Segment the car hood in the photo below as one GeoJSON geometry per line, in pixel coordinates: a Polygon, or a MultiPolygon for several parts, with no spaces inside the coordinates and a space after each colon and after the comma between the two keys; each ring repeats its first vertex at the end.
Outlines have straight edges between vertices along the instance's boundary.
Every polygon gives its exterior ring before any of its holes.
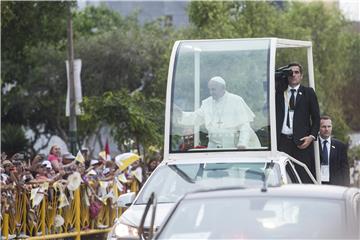
{"type": "MultiPolygon", "coordinates": [[[[139,227],[141,219],[143,215],[146,205],[132,205],[120,216],[119,220],[121,223],[135,227],[139,227]]],[[[158,203],[156,209],[154,227],[156,228],[161,225],[161,224],[175,203],[158,203]]],[[[152,207],[151,207],[147,215],[146,220],[144,226],[146,228],[148,228],[150,224],[151,215],[152,211],[152,207]]]]}

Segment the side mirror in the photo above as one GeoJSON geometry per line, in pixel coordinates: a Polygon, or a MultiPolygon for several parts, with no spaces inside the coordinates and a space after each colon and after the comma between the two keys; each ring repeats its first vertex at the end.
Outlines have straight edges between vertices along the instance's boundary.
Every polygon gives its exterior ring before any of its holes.
{"type": "Polygon", "coordinates": [[[117,201],[117,206],[120,207],[129,207],[132,203],[134,200],[136,196],[136,193],[134,192],[129,192],[131,193],[127,193],[120,195],[117,201]]]}

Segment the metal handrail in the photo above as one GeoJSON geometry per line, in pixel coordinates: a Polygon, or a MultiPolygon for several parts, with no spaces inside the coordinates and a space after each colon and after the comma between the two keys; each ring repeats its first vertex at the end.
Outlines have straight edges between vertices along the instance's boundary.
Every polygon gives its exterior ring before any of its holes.
{"type": "MultiPolygon", "coordinates": [[[[123,211],[120,209],[108,199],[104,204],[97,218],[93,219],[90,218],[89,209],[86,205],[84,199],[84,194],[87,186],[83,184],[73,192],[73,199],[69,201],[69,206],[65,208],[59,208],[57,196],[55,190],[49,187],[53,193],[51,196],[45,193],[43,198],[38,207],[35,207],[33,215],[38,218],[34,220],[30,217],[31,202],[30,199],[30,191],[19,191],[14,187],[4,189],[14,196],[15,204],[10,204],[11,208],[4,212],[2,218],[1,227],[3,238],[8,239],[10,235],[24,233],[29,236],[27,239],[54,239],[68,237],[75,237],[75,239],[80,240],[83,235],[103,233],[109,232],[112,224],[117,216],[123,211]],[[55,228],[54,218],[57,214],[62,216],[64,220],[64,225],[60,227],[55,228]],[[96,229],[95,221],[107,227],[103,229],[96,229]]],[[[128,184],[127,189],[138,192],[139,190],[139,185],[137,181],[133,181],[128,184]]],[[[115,199],[122,193],[118,191],[116,184],[110,180],[110,186],[113,190],[115,199]]]]}

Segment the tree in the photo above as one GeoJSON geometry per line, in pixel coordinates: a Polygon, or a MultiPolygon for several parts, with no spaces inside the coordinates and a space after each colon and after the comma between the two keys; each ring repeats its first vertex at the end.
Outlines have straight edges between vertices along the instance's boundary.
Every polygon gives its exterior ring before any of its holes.
{"type": "MultiPolygon", "coordinates": [[[[2,34],[1,76],[2,82],[2,113],[1,118],[3,127],[6,123],[16,124],[20,127],[31,128],[35,125],[35,139],[39,134],[40,130],[48,126],[43,113],[39,114],[38,109],[44,110],[40,104],[47,104],[47,101],[39,101],[40,97],[49,89],[43,89],[43,92],[37,91],[46,84],[32,86],[29,88],[28,83],[34,69],[39,66],[31,59],[32,49],[37,48],[42,49],[43,44],[52,44],[59,43],[56,48],[60,49],[64,47],[64,35],[66,38],[66,10],[69,3],[61,2],[2,2],[1,6],[2,18],[1,30],[2,34]]],[[[46,51],[41,59],[49,55],[46,51]]],[[[30,148],[33,146],[34,138],[30,144],[30,148]]]]}
{"type": "Polygon", "coordinates": [[[16,125],[7,124],[3,126],[2,125],[1,134],[1,151],[4,152],[10,157],[14,154],[20,152],[26,151],[28,147],[28,142],[25,136],[25,134],[22,128],[16,125]]]}
{"type": "MultiPolygon", "coordinates": [[[[67,84],[65,67],[66,51],[66,4],[61,5],[60,11],[53,15],[64,18],[56,22],[60,25],[51,25],[55,30],[48,29],[49,35],[40,31],[41,27],[37,27],[35,33],[26,32],[27,36],[17,35],[20,28],[10,28],[16,23],[8,16],[22,16],[29,21],[47,9],[51,12],[57,10],[58,5],[54,3],[25,3],[23,6],[21,2],[14,4],[1,5],[7,15],[2,26],[3,31],[9,32],[9,36],[21,36],[23,40],[18,44],[9,38],[3,55],[3,69],[18,68],[17,72],[3,71],[2,119],[2,123],[13,123],[33,131],[35,136],[31,139],[31,148],[41,135],[49,139],[56,134],[66,142],[68,138],[68,120],[64,115],[67,84]],[[21,57],[16,56],[17,51],[21,57]]],[[[140,92],[143,97],[150,100],[159,95],[160,101],[164,98],[168,57],[170,53],[173,29],[164,26],[161,20],[142,26],[137,23],[136,14],[126,18],[104,7],[96,8],[90,7],[80,12],[74,12],[75,46],[75,57],[83,59],[82,77],[83,96],[93,97],[102,96],[104,92],[111,91],[116,92],[126,89],[130,92],[140,92]]],[[[101,123],[86,121],[78,118],[78,137],[80,146],[92,134],[97,132],[101,123]]],[[[44,20],[36,23],[50,27],[49,23],[44,20]]],[[[158,115],[163,117],[163,112],[159,111],[158,115]]]]}
{"type": "Polygon", "coordinates": [[[66,12],[68,3],[64,2],[24,2],[6,1],[1,3],[2,22],[1,27],[2,37],[1,72],[3,83],[21,83],[25,81],[28,73],[32,66],[26,59],[27,52],[31,47],[38,46],[44,43],[57,43],[61,40],[66,39],[66,12]]]}
{"type": "Polygon", "coordinates": [[[127,143],[132,140],[134,141],[139,153],[140,151],[140,145],[146,148],[156,143],[162,143],[162,129],[164,118],[162,114],[164,107],[164,103],[160,100],[156,98],[145,98],[143,94],[139,91],[131,93],[125,90],[121,90],[114,92],[106,92],[101,96],[97,97],[85,98],[84,101],[83,106],[86,113],[82,118],[84,122],[88,121],[97,123],[98,126],[104,123],[109,126],[118,145],[118,147],[124,151],[129,151],[127,143]]]}
{"type": "Polygon", "coordinates": [[[194,27],[192,34],[200,38],[241,38],[254,37],[275,36],[277,28],[281,21],[279,14],[275,7],[271,3],[260,1],[235,1],[231,2],[223,1],[198,1],[193,3],[192,1],[188,9],[190,21],[194,27]]]}
{"type": "Polygon", "coordinates": [[[106,32],[113,31],[119,29],[128,28],[128,20],[131,19],[131,21],[136,23],[134,17],[137,15],[132,15],[126,19],[125,19],[118,13],[111,10],[104,5],[97,6],[99,7],[91,6],[87,7],[81,11],[74,11],[74,18],[73,22],[74,28],[74,32],[76,33],[76,37],[88,37],[98,35],[106,32]]]}
{"type": "Polygon", "coordinates": [[[347,51],[349,60],[345,67],[345,73],[344,80],[348,79],[348,83],[343,87],[340,93],[344,111],[344,117],[346,122],[353,131],[360,131],[360,114],[359,107],[357,103],[360,90],[360,73],[355,65],[359,63],[360,55],[360,33],[355,34],[349,34],[346,41],[350,44],[347,51]]]}

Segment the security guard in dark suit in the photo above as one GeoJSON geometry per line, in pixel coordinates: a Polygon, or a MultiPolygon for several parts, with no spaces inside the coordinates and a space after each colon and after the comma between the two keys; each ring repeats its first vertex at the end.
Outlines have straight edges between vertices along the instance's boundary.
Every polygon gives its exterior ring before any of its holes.
{"type": "Polygon", "coordinates": [[[321,177],[322,183],[326,184],[348,186],[350,185],[350,172],[347,155],[347,145],[336,139],[331,136],[332,132],[332,119],[328,116],[321,116],[320,121],[319,141],[319,145],[321,160],[321,177]]]}
{"type": "MultiPolygon", "coordinates": [[[[292,63],[287,66],[292,71],[288,78],[288,87],[284,90],[277,89],[276,94],[276,113],[278,150],[286,153],[298,160],[306,164],[315,178],[315,160],[313,148],[313,142],[316,138],[319,130],[320,120],[319,104],[315,93],[313,89],[309,87],[302,86],[301,81],[303,78],[303,69],[301,65],[297,63],[292,63]]],[[[307,173],[300,168],[297,168],[301,179],[306,183],[310,183],[311,179],[307,177],[307,173]]]]}

